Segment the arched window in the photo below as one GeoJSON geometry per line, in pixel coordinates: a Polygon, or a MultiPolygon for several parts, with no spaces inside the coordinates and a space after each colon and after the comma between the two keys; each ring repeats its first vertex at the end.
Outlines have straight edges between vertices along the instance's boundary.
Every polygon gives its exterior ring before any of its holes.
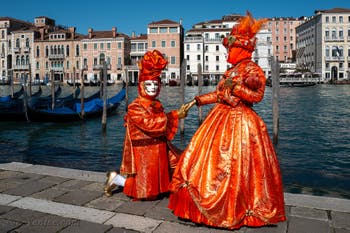
{"type": "Polygon", "coordinates": [[[29,38],[26,38],[26,43],[25,44],[26,48],[27,48],[31,47],[29,46],[30,42],[29,38]]]}
{"type": "Polygon", "coordinates": [[[21,65],[25,65],[25,59],[23,55],[21,58],[21,65]]]}
{"type": "Polygon", "coordinates": [[[48,57],[49,53],[49,48],[50,47],[46,46],[45,51],[45,56],[48,57]]]}
{"type": "Polygon", "coordinates": [[[2,30],[2,39],[6,38],[5,37],[5,30],[2,30]]]}
{"type": "Polygon", "coordinates": [[[18,37],[16,40],[16,48],[19,48],[20,46],[20,41],[18,37]]]}
{"type": "Polygon", "coordinates": [[[20,65],[20,58],[18,54],[16,57],[16,65],[20,65]]]}
{"type": "Polygon", "coordinates": [[[39,63],[40,62],[36,62],[36,69],[39,69],[40,68],[39,63]]]}
{"type": "Polygon", "coordinates": [[[29,65],[29,55],[26,55],[25,64],[28,65],[29,65]]]}
{"type": "Polygon", "coordinates": [[[5,46],[3,42],[2,44],[1,53],[4,54],[5,54],[5,46]]]}
{"type": "Polygon", "coordinates": [[[69,45],[67,45],[66,48],[66,56],[69,56],[70,52],[69,51],[69,45]]]}

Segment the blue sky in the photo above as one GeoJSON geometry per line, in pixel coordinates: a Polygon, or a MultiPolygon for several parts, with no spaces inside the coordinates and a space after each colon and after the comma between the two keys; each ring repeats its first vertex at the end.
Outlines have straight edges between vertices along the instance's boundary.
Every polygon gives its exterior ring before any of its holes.
{"type": "Polygon", "coordinates": [[[0,13],[1,18],[6,16],[32,22],[36,16],[46,16],[56,20],[56,24],[64,25],[69,27],[74,26],[79,33],[86,34],[89,28],[96,30],[111,30],[112,27],[117,27],[117,31],[130,35],[133,31],[137,34],[146,33],[147,25],[153,21],[157,21],[167,19],[178,22],[182,19],[185,30],[189,30],[194,24],[207,20],[220,19],[224,15],[228,15],[233,13],[244,14],[248,9],[256,18],[271,17],[289,17],[312,16],[316,9],[346,8],[350,9],[350,0],[295,0],[291,1],[277,0],[209,0],[205,1],[191,0],[179,0],[175,1],[159,0],[128,0],[97,1],[59,0],[55,1],[45,0],[7,0],[1,2],[0,13]]]}

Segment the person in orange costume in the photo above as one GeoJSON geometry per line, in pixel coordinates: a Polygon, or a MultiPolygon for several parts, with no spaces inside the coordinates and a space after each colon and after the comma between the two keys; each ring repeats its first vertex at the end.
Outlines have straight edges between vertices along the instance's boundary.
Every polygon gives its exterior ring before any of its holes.
{"type": "Polygon", "coordinates": [[[114,188],[118,186],[124,186],[123,191],[126,195],[137,200],[152,200],[157,198],[159,194],[167,193],[171,176],[170,169],[175,167],[177,160],[177,150],[170,142],[176,134],[178,126],[178,120],[185,117],[188,109],[183,105],[179,110],[173,110],[166,114],[161,103],[157,98],[160,92],[161,83],[160,76],[162,71],[166,66],[168,62],[158,50],[147,51],[139,63],[139,72],[138,96],[128,107],[128,111],[124,118],[126,130],[123,152],[123,158],[120,169],[120,175],[116,171],[107,173],[107,179],[104,190],[106,196],[111,196],[114,188]]]}
{"type": "Polygon", "coordinates": [[[232,29],[230,35],[222,40],[228,51],[227,61],[233,65],[224,74],[215,91],[197,97],[189,103],[200,106],[215,103],[215,105],[208,114],[206,118],[193,136],[189,144],[181,156],[175,169],[170,186],[169,207],[176,216],[206,225],[231,229],[237,229],[243,226],[257,227],[266,225],[275,224],[286,219],[285,214],[282,179],[276,154],[265,124],[252,107],[263,99],[266,79],[262,70],[251,58],[256,42],[255,35],[260,29],[265,20],[255,20],[248,11],[246,16],[242,18],[232,29]]]}

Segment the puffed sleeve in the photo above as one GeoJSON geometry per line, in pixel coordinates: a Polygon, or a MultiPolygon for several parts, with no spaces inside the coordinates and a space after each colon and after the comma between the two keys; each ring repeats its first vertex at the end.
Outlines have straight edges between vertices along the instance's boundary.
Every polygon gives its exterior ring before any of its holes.
{"type": "Polygon", "coordinates": [[[238,82],[235,86],[233,90],[233,94],[238,97],[242,100],[251,103],[255,103],[259,102],[263,99],[265,88],[266,79],[262,70],[257,66],[252,66],[254,67],[248,67],[248,72],[242,82],[238,82]]]}

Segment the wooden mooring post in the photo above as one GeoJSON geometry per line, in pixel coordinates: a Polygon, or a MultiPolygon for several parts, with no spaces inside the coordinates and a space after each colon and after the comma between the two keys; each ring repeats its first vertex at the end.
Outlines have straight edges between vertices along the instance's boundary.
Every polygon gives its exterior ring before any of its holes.
{"type": "Polygon", "coordinates": [[[85,118],[84,103],[84,88],[85,90],[84,85],[84,71],[86,68],[87,67],[82,67],[81,72],[80,80],[81,86],[81,94],[80,92],[81,98],[81,109],[80,116],[83,120],[85,118]]]}
{"type": "MultiPolygon", "coordinates": [[[[185,59],[182,62],[180,72],[180,106],[182,106],[184,104],[185,100],[185,89],[186,71],[186,65],[187,63],[185,59]]],[[[180,132],[182,136],[184,133],[184,119],[180,119],[180,132]]]]}
{"type": "Polygon", "coordinates": [[[125,68],[125,86],[126,90],[124,91],[126,91],[125,100],[125,110],[127,113],[128,109],[128,100],[129,98],[128,96],[129,92],[128,94],[129,88],[129,75],[128,70],[129,69],[125,68]]]}
{"type": "Polygon", "coordinates": [[[277,145],[278,143],[279,120],[279,90],[280,86],[279,79],[279,73],[280,71],[279,62],[275,60],[274,56],[272,59],[272,70],[271,74],[272,80],[272,103],[273,123],[273,141],[274,145],[277,145]]]}
{"type": "MultiPolygon", "coordinates": [[[[198,81],[197,79],[198,83],[198,95],[200,96],[202,93],[203,79],[202,70],[202,66],[199,62],[198,64],[197,69],[198,77],[197,75],[198,81]]],[[[200,105],[198,108],[199,124],[200,126],[201,124],[203,119],[202,118],[202,108],[200,105]]]]}
{"type": "Polygon", "coordinates": [[[103,76],[102,74],[103,82],[102,80],[101,85],[103,85],[103,106],[102,123],[102,129],[103,133],[105,133],[107,128],[107,65],[105,61],[103,64],[103,76]]]}
{"type": "Polygon", "coordinates": [[[52,100],[51,107],[52,111],[55,107],[55,81],[54,72],[55,71],[51,70],[51,93],[52,97],[51,95],[52,100]]]}

